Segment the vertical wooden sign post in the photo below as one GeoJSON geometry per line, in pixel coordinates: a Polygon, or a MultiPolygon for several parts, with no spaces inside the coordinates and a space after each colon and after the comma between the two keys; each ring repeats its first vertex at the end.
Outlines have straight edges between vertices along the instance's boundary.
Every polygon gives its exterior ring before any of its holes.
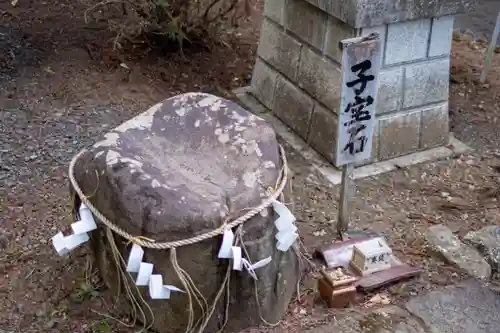
{"type": "Polygon", "coordinates": [[[342,166],[342,179],[337,227],[338,238],[342,239],[343,232],[347,231],[349,222],[349,198],[354,187],[353,177],[354,165],[371,157],[373,135],[375,124],[375,111],[379,74],[381,63],[381,42],[378,34],[374,33],[367,36],[343,40],[340,46],[343,52],[342,59],[342,76],[341,99],[338,122],[336,157],[336,163],[338,167],[342,166]]]}

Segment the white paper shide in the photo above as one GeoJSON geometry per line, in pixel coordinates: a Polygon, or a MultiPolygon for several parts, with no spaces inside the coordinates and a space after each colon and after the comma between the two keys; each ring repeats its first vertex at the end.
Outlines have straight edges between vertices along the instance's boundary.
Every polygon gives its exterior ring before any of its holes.
{"type": "Polygon", "coordinates": [[[244,258],[242,248],[239,246],[234,246],[234,242],[235,236],[233,232],[229,227],[224,230],[223,236],[222,243],[218,253],[218,259],[232,259],[232,269],[238,271],[242,271],[244,267],[244,269],[248,272],[250,276],[256,280],[258,279],[255,270],[259,268],[263,267],[270,263],[272,260],[271,256],[262,259],[255,263],[251,263],[250,258],[244,258]]]}
{"type": "Polygon", "coordinates": [[[172,285],[164,285],[162,275],[158,274],[153,274],[154,270],[154,264],[142,261],[144,256],[144,251],[141,246],[137,244],[133,244],[126,265],[126,271],[129,273],[136,273],[137,275],[135,285],[142,287],[148,287],[150,296],[153,300],[169,299],[171,295],[171,292],[180,292],[184,293],[184,291],[172,285]]]}
{"type": "Polygon", "coordinates": [[[65,236],[62,232],[58,232],[55,236],[52,237],[52,243],[54,248],[59,255],[62,256],[66,255],[73,250],[79,246],[83,244],[89,240],[88,232],[95,230],[97,226],[92,213],[86,205],[82,203],[79,209],[79,214],[80,220],[70,225],[73,233],[71,235],[65,236]]]}
{"type": "Polygon", "coordinates": [[[286,206],[282,203],[276,200],[273,203],[273,207],[277,215],[279,215],[278,219],[275,220],[275,225],[278,231],[276,235],[277,243],[277,247],[279,251],[286,252],[290,248],[299,237],[297,228],[293,223],[297,220],[294,216],[286,206]]]}

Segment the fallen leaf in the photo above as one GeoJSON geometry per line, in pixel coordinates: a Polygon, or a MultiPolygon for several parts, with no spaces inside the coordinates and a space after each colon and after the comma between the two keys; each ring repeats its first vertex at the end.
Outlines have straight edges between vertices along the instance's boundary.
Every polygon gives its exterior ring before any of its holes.
{"type": "Polygon", "coordinates": [[[325,230],[323,229],[321,229],[321,230],[313,232],[313,235],[317,237],[323,236],[327,234],[325,230]]]}
{"type": "Polygon", "coordinates": [[[51,74],[55,74],[55,72],[49,67],[51,66],[46,66],[48,67],[44,67],[43,70],[48,73],[51,74]]]}
{"type": "Polygon", "coordinates": [[[367,303],[368,306],[379,305],[381,304],[384,305],[390,304],[391,302],[390,298],[386,295],[381,294],[377,294],[370,298],[370,299],[367,303]]]}

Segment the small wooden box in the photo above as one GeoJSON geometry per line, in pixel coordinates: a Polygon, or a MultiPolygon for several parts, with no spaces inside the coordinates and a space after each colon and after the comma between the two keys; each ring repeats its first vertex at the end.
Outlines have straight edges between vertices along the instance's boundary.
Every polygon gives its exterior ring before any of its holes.
{"type": "Polygon", "coordinates": [[[363,276],[387,269],[391,267],[391,261],[392,251],[381,237],[356,244],[353,248],[353,253],[350,264],[357,271],[363,276]]]}
{"type": "Polygon", "coordinates": [[[358,277],[354,277],[346,278],[342,280],[334,281],[330,278],[326,272],[322,271],[323,277],[318,280],[318,289],[321,297],[327,304],[329,308],[344,308],[350,305],[355,303],[356,299],[356,288],[355,284],[359,279],[358,277]]]}

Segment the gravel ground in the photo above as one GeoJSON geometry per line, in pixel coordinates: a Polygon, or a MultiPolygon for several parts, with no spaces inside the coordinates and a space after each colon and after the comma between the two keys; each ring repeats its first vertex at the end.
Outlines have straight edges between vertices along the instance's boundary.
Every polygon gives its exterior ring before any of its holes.
{"type": "MultiPolygon", "coordinates": [[[[0,49],[7,50],[0,61],[0,249],[0,314],[0,332],[133,332],[97,313],[112,313],[108,295],[93,280],[84,277],[93,271],[87,267],[85,247],[79,251],[68,261],[56,257],[48,241],[57,230],[66,227],[71,218],[66,171],[70,158],[82,148],[91,144],[99,135],[162,99],[184,91],[206,91],[229,97],[231,89],[248,84],[253,65],[260,18],[261,4],[250,24],[242,26],[237,39],[231,41],[229,49],[220,47],[211,51],[187,50],[185,60],[176,54],[122,55],[112,52],[106,42],[111,37],[105,32],[86,29],[81,19],[81,2],[45,1],[45,7],[34,6],[35,1],[20,1],[16,8],[6,2],[0,3],[0,17],[5,24],[0,29],[0,49]]],[[[463,273],[443,263],[429,253],[421,234],[430,224],[445,223],[460,235],[487,224],[500,223],[497,203],[500,163],[498,124],[499,69],[493,70],[488,85],[480,85],[476,82],[485,45],[458,39],[454,45],[452,78],[451,119],[454,132],[461,139],[478,149],[475,153],[455,159],[426,164],[363,180],[358,183],[353,215],[353,228],[375,230],[386,235],[397,254],[404,260],[425,270],[421,278],[383,291],[395,303],[445,284],[455,283],[464,277],[463,273]],[[449,196],[454,204],[445,204],[449,196]]],[[[305,244],[309,249],[333,239],[338,190],[310,171],[308,163],[288,149],[294,178],[291,198],[305,244]]],[[[292,307],[286,321],[273,331],[294,332],[332,318],[337,313],[328,311],[309,294],[292,307]]]]}
{"type": "Polygon", "coordinates": [[[500,1],[496,0],[478,0],[476,8],[473,12],[458,16],[455,23],[455,28],[473,35],[477,39],[490,40],[496,22],[497,16],[500,11],[500,1]]]}

